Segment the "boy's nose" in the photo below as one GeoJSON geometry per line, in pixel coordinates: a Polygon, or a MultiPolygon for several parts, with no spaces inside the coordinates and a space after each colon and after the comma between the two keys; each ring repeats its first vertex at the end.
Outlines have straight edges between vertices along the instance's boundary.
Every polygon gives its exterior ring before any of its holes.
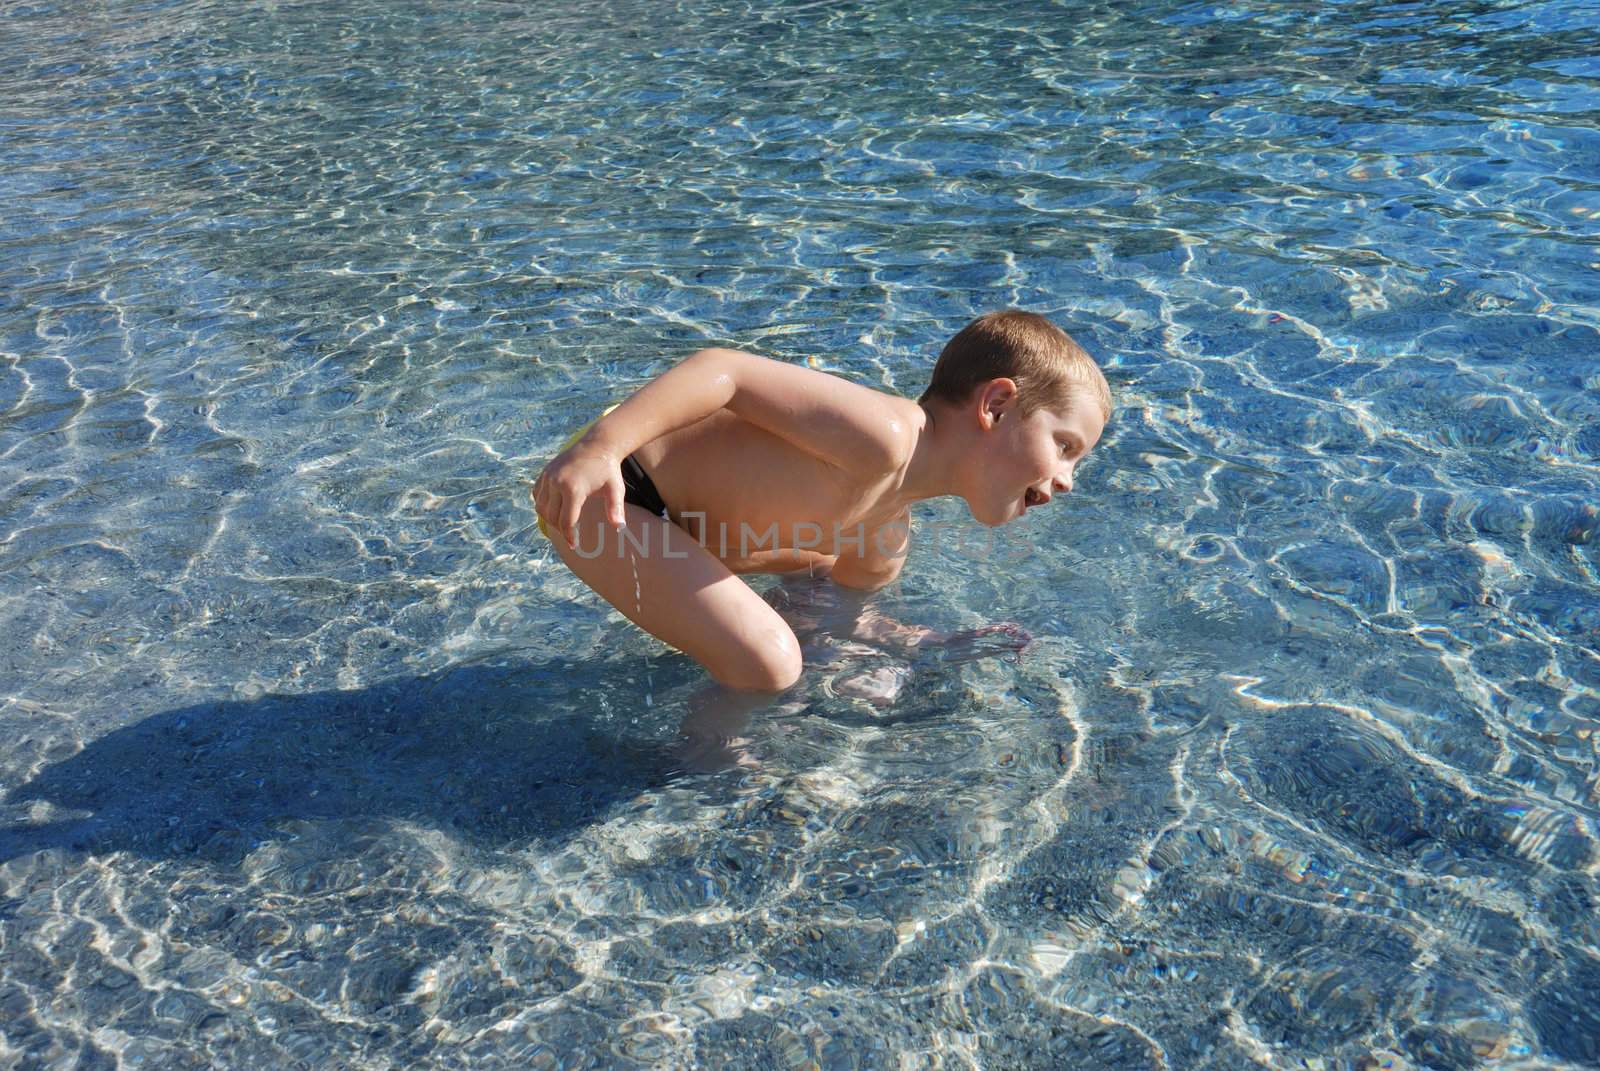
{"type": "Polygon", "coordinates": [[[1052,481],[1052,489],[1058,493],[1069,493],[1073,490],[1072,469],[1068,467],[1058,472],[1052,481]]]}

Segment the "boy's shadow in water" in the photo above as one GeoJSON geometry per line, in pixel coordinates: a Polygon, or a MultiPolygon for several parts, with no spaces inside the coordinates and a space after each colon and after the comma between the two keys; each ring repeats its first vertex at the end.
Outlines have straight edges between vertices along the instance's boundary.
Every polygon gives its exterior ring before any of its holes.
{"type": "MultiPolygon", "coordinates": [[[[448,831],[452,836],[492,847],[565,840],[605,815],[613,805],[670,780],[675,771],[672,754],[681,704],[645,705],[645,673],[613,662],[467,665],[429,676],[384,682],[366,688],[203,703],[160,714],[100,737],[72,757],[54,764],[8,795],[8,804],[45,800],[72,813],[61,821],[0,827],[0,863],[48,847],[94,852],[131,851],[150,857],[196,857],[236,864],[259,843],[283,836],[282,823],[307,820],[398,819],[448,831]]],[[[685,673],[664,660],[651,666],[658,687],[685,673]]]]}

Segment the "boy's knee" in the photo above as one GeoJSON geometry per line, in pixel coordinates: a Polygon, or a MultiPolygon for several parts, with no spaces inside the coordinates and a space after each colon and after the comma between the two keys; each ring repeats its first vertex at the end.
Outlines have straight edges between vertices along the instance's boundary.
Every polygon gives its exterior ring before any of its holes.
{"type": "Polygon", "coordinates": [[[802,661],[798,641],[785,626],[782,634],[772,636],[760,645],[741,652],[742,656],[712,670],[712,675],[720,684],[737,690],[771,692],[783,691],[795,684],[801,675],[802,661]]]}

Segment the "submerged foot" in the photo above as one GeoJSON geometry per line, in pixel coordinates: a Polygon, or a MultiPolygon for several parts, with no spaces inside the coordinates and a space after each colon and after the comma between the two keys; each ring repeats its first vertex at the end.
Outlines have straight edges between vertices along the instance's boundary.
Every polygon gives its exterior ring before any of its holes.
{"type": "Polygon", "coordinates": [[[694,773],[714,773],[738,767],[753,768],[758,765],[751,751],[751,741],[747,733],[754,713],[772,705],[778,697],[774,694],[739,691],[712,684],[690,697],[686,716],[681,726],[675,757],[685,770],[694,773]]]}
{"type": "Polygon", "coordinates": [[[751,742],[747,737],[726,737],[714,735],[691,736],[682,735],[674,754],[675,763],[685,772],[696,774],[719,773],[737,768],[754,769],[759,765],[749,749],[751,742]]]}
{"type": "Polygon", "coordinates": [[[864,701],[875,706],[891,706],[899,697],[912,677],[911,666],[901,663],[874,666],[841,674],[830,681],[829,685],[835,694],[864,701]]]}

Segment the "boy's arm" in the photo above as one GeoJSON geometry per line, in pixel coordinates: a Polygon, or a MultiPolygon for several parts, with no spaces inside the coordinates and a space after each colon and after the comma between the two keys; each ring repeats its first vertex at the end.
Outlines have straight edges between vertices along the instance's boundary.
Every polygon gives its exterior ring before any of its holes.
{"type": "Polygon", "coordinates": [[[735,350],[711,348],[696,352],[645,386],[592,428],[587,440],[621,458],[658,438],[725,408],[813,455],[846,470],[876,473],[900,461],[909,432],[890,396],[833,375],[735,350]]]}
{"type": "Polygon", "coordinates": [[[645,444],[726,408],[804,451],[848,471],[879,474],[902,463],[912,434],[891,397],[829,374],[733,350],[714,348],[698,351],[641,388],[592,427],[579,442],[550,464],[534,486],[538,512],[571,539],[582,504],[595,492],[607,494],[607,517],[616,528],[623,524],[623,491],[619,468],[622,460],[645,444]]]}
{"type": "Polygon", "coordinates": [[[860,547],[851,538],[842,538],[839,543],[839,551],[829,574],[834,582],[848,588],[863,590],[875,590],[888,584],[899,576],[909,550],[910,514],[909,509],[872,531],[861,530],[860,547]]]}
{"type": "Polygon", "coordinates": [[[851,636],[885,648],[907,652],[916,651],[944,661],[964,661],[993,656],[1015,657],[1033,641],[1029,633],[1014,623],[1000,623],[952,633],[897,622],[867,607],[864,593],[885,586],[898,576],[909,552],[910,514],[908,510],[868,534],[858,554],[852,541],[847,552],[844,541],[830,573],[833,582],[856,592],[846,604],[853,609],[848,630],[851,636]]]}

